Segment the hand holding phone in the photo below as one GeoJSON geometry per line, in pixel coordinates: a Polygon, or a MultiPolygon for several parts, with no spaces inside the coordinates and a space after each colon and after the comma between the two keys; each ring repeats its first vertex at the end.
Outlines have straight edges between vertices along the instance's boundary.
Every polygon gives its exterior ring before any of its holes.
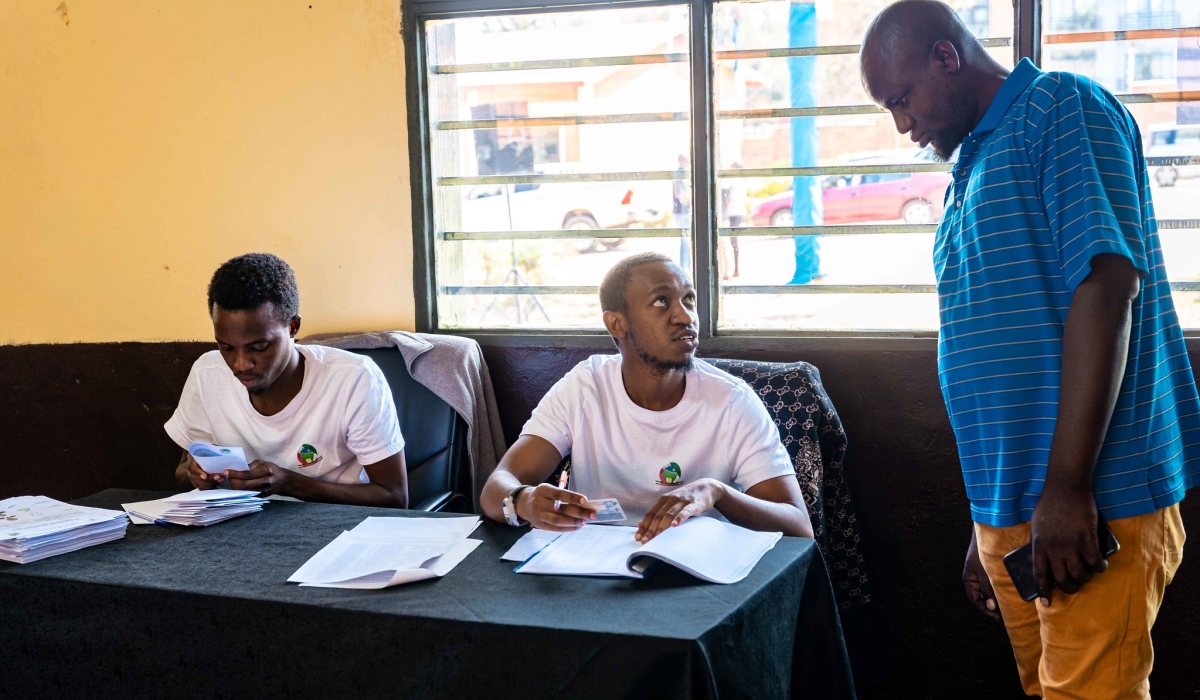
{"type": "MultiPolygon", "coordinates": [[[[1032,541],[1006,555],[1003,560],[1006,568],[1022,600],[1029,602],[1038,597],[1039,593],[1034,574],[1032,541]]],[[[1097,516],[1097,535],[1099,547],[1103,558],[1107,559],[1118,551],[1120,546],[1103,517],[1097,516]]]]}

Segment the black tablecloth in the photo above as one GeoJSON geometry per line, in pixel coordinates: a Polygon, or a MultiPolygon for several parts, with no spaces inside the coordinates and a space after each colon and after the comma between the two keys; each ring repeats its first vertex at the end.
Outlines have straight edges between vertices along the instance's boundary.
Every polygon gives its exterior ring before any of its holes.
{"type": "MultiPolygon", "coordinates": [[[[704,583],[672,568],[663,568],[647,581],[520,575],[498,557],[524,532],[486,521],[472,536],[484,542],[446,577],[377,591],[301,588],[285,580],[320,548],[370,515],[410,515],[398,510],[272,501],[263,512],[207,528],[131,525],[124,540],[25,565],[0,563],[0,697],[357,697],[556,697],[837,698],[853,697],[853,686],[827,571],[813,540],[783,538],[741,583],[725,586],[704,583]]],[[[109,490],[77,502],[107,508],[166,495],[155,492],[109,490]]]]}

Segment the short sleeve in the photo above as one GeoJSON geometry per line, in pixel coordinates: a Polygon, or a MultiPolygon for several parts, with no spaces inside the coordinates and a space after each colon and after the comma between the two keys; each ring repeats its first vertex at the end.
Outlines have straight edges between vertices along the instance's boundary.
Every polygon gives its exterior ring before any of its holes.
{"type": "Polygon", "coordinates": [[[544,439],[554,445],[562,458],[570,454],[573,442],[571,428],[571,407],[579,405],[579,391],[574,370],[556,382],[542,399],[522,429],[521,435],[533,435],[544,439]]]}
{"type": "Polygon", "coordinates": [[[1127,258],[1143,277],[1148,271],[1145,240],[1134,149],[1127,127],[1109,105],[1091,96],[1085,97],[1079,87],[1053,82],[1049,91],[1041,90],[1029,103],[1029,121],[1030,153],[1038,173],[1038,183],[1066,286],[1073,292],[1091,271],[1091,258],[1101,254],[1114,254],[1127,258]]]}
{"type": "Polygon", "coordinates": [[[205,406],[197,362],[192,367],[184,386],[178,406],[170,419],[164,426],[168,436],[185,451],[192,442],[214,442],[213,430],[205,406]]]}
{"type": "Polygon", "coordinates": [[[731,448],[732,480],[743,492],[761,482],[782,476],[796,474],[791,460],[779,437],[779,432],[761,400],[749,387],[740,388],[734,400],[730,424],[731,431],[729,436],[731,448]]]}
{"type": "Polygon", "coordinates": [[[363,466],[374,464],[400,452],[405,444],[399,425],[396,409],[390,388],[382,372],[374,362],[367,358],[352,386],[347,410],[346,433],[347,445],[363,466]]]}

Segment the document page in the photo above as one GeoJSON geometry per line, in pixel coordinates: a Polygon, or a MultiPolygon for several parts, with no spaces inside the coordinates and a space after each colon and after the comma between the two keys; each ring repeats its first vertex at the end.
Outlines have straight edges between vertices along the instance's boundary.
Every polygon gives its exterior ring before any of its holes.
{"type": "Polygon", "coordinates": [[[516,570],[520,573],[595,576],[616,576],[634,578],[643,578],[641,574],[630,570],[626,565],[627,558],[641,546],[634,538],[637,528],[633,526],[610,526],[589,524],[576,531],[562,534],[516,570]]]}
{"type": "Polygon", "coordinates": [[[528,559],[560,536],[559,532],[531,528],[529,532],[524,535],[507,551],[500,557],[504,561],[510,561],[523,562],[528,559]]]}
{"type": "Polygon", "coordinates": [[[461,538],[470,534],[482,523],[479,516],[437,518],[423,517],[414,518],[400,517],[382,517],[370,516],[350,531],[357,536],[387,539],[404,539],[408,542],[414,538],[424,539],[429,538],[441,539],[446,537],[461,538]]]}
{"type": "Polygon", "coordinates": [[[775,546],[783,534],[776,532],[758,532],[708,517],[693,517],[678,526],[668,528],[638,550],[629,563],[641,556],[651,556],[671,564],[701,579],[722,584],[734,583],[745,578],[765,553],[775,546]]]}
{"type": "Polygon", "coordinates": [[[422,564],[445,553],[454,545],[458,538],[433,539],[424,543],[405,543],[358,537],[350,532],[344,532],[316,554],[289,578],[288,582],[303,583],[332,583],[348,581],[380,573],[421,568],[422,564]]]}

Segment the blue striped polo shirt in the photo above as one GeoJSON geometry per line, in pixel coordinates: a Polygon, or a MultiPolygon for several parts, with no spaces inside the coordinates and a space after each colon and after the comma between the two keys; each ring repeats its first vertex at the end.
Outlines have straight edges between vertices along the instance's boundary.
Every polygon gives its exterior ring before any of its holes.
{"type": "Polygon", "coordinates": [[[1030,520],[1043,487],[1058,407],[1064,326],[1074,290],[1090,274],[1092,256],[1112,253],[1129,259],[1142,275],[1141,291],[1133,302],[1129,353],[1117,403],[1094,472],[1093,488],[1100,511],[1110,520],[1147,513],[1180,502],[1186,489],[1200,482],[1200,404],[1164,267],[1138,128],[1128,111],[1113,95],[1085,77],[1063,72],[1044,73],[1023,59],[1006,80],[982,119],[962,144],[933,249],[940,314],[939,379],[956,439],[973,520],[990,526],[1007,526],[1030,520]]]}

